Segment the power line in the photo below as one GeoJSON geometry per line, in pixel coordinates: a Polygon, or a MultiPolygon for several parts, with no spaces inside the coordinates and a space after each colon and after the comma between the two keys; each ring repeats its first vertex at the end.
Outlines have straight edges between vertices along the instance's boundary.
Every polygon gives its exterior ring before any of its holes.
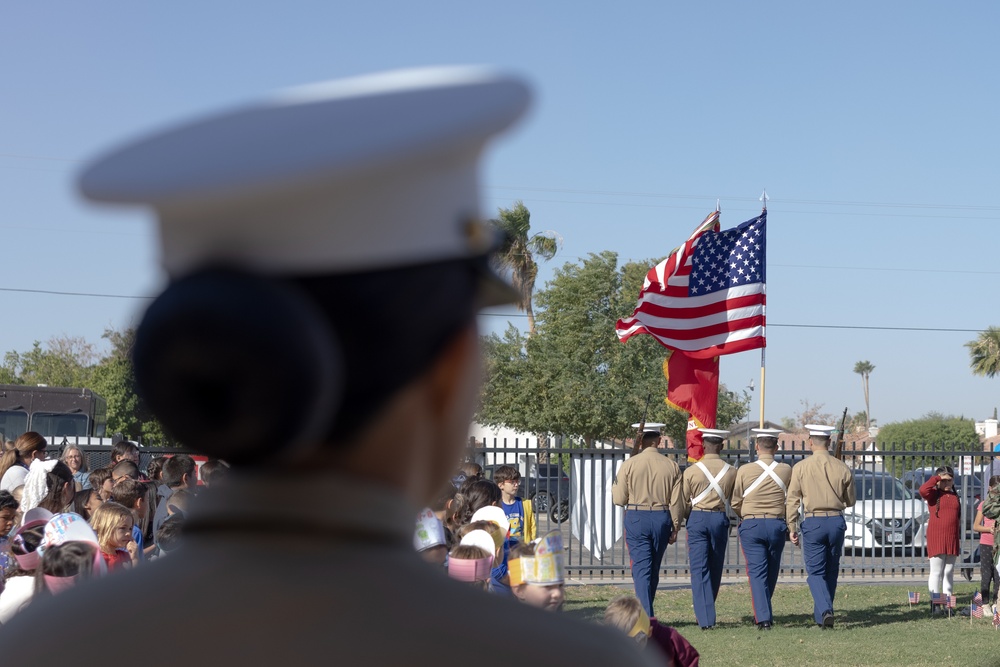
{"type": "Polygon", "coordinates": [[[67,296],[97,297],[102,298],[132,299],[147,300],[151,300],[156,298],[152,296],[111,294],[94,293],[74,292],[52,290],[29,289],[17,288],[10,288],[0,287],[0,292],[28,293],[67,296]]]}

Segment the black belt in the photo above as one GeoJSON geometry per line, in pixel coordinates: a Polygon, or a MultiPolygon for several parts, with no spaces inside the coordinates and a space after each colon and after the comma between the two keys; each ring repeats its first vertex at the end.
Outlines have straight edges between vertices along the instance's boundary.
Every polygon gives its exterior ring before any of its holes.
{"type": "Polygon", "coordinates": [[[742,517],[744,520],[749,519],[785,519],[784,515],[764,513],[758,514],[747,514],[742,517]]]}
{"type": "Polygon", "coordinates": [[[725,509],[715,510],[694,509],[690,510],[693,512],[714,513],[725,513],[725,509]]]}
{"type": "Polygon", "coordinates": [[[808,518],[817,517],[824,517],[843,516],[843,511],[820,511],[818,512],[805,512],[804,516],[808,518]]]}
{"type": "Polygon", "coordinates": [[[665,505],[639,504],[629,504],[624,507],[645,510],[669,510],[669,506],[665,505]]]}

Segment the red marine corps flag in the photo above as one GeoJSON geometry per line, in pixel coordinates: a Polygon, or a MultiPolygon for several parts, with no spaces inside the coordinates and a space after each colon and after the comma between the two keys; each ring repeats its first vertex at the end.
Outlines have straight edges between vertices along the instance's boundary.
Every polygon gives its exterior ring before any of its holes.
{"type": "Polygon", "coordinates": [[[666,403],[680,410],[689,413],[690,417],[686,434],[686,446],[689,460],[694,461],[700,460],[704,453],[700,428],[715,428],[718,397],[719,373],[719,358],[701,359],[692,358],[680,352],[668,350],[668,355],[663,364],[663,371],[668,383],[666,403]]]}
{"type": "Polygon", "coordinates": [[[632,317],[617,321],[616,332],[622,343],[635,334],[648,333],[672,352],[665,363],[664,372],[668,379],[668,402],[690,413],[688,441],[689,457],[696,460],[701,456],[700,436],[693,438],[690,429],[715,426],[718,385],[718,356],[765,347],[765,300],[766,208],[760,215],[730,230],[720,231],[718,211],[712,213],[695,230],[686,242],[648,272],[632,317]],[[697,390],[691,389],[692,383],[698,383],[697,390]]]}

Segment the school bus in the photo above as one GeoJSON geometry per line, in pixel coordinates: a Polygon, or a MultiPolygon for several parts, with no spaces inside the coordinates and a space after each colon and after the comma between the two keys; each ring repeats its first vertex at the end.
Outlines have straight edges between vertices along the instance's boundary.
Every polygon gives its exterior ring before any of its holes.
{"type": "Polygon", "coordinates": [[[35,431],[48,438],[61,437],[104,437],[106,428],[107,416],[107,405],[105,399],[90,389],[64,387],[16,385],[0,385],[0,434],[5,439],[14,440],[24,432],[35,431]]]}

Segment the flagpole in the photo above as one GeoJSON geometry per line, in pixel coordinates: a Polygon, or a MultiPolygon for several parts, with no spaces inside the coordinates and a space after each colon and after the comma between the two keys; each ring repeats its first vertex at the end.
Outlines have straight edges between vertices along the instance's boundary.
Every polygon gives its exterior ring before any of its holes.
{"type": "MultiPolygon", "coordinates": [[[[761,347],[761,377],[760,384],[761,388],[759,402],[760,400],[759,411],[759,428],[763,429],[765,426],[765,402],[766,386],[765,373],[766,347],[761,347]]],[[[765,188],[760,198],[762,202],[762,212],[766,212],[768,198],[765,188]]],[[[766,282],[762,286],[764,291],[766,300],[766,282]]],[[[764,307],[765,323],[766,321],[766,304],[764,307]]],[[[766,340],[766,329],[765,331],[765,342],[766,340]]]]}

